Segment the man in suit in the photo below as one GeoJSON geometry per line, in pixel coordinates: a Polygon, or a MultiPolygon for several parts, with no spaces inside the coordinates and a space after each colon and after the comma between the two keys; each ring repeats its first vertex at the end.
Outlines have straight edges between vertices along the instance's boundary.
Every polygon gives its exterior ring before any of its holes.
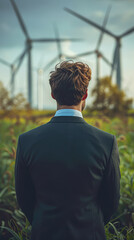
{"type": "Polygon", "coordinates": [[[57,102],[57,109],[56,113],[49,122],[20,135],[18,141],[15,169],[15,184],[17,200],[20,207],[28,219],[32,226],[31,240],[106,240],[104,225],[107,224],[118,207],[120,196],[120,180],[121,176],[119,167],[120,161],[116,136],[101,130],[89,124],[83,119],[82,112],[85,106],[85,102],[87,95],[88,84],[91,79],[91,70],[88,65],[78,62],[65,61],[55,67],[55,71],[51,71],[49,81],[51,88],[51,95],[57,102]]]}

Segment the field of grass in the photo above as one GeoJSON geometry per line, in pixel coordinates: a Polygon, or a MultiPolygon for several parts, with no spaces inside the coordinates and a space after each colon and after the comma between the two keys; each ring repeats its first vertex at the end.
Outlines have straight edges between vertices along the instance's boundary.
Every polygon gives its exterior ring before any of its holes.
{"type": "MultiPolygon", "coordinates": [[[[54,113],[48,112],[47,117],[43,116],[44,117],[31,118],[25,117],[23,113],[16,117],[11,117],[6,116],[0,119],[0,125],[0,227],[0,240],[14,239],[23,240],[21,239],[30,240],[30,235],[31,227],[28,221],[19,208],[17,204],[14,186],[14,168],[16,155],[16,151],[18,136],[22,133],[32,129],[49,121],[54,113]]],[[[85,117],[85,119],[89,124],[115,135],[117,139],[120,157],[121,183],[121,196],[119,206],[117,212],[113,216],[110,222],[105,226],[105,230],[106,234],[108,240],[118,239],[123,240],[134,240],[134,117],[115,117],[111,119],[103,115],[99,116],[99,118],[97,115],[93,117],[85,117]]]]}

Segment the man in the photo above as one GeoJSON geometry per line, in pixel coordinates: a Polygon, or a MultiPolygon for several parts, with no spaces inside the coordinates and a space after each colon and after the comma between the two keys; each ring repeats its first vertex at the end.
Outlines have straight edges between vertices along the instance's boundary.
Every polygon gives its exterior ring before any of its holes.
{"type": "Polygon", "coordinates": [[[72,63],[74,62],[66,61],[56,66],[55,71],[51,71],[49,81],[51,88],[51,95],[57,102],[57,109],[56,113],[48,123],[42,125],[19,136],[16,159],[15,172],[15,184],[18,203],[20,207],[28,219],[32,226],[32,240],[106,240],[104,225],[107,224],[118,207],[120,195],[120,177],[121,177],[119,165],[120,161],[116,137],[89,124],[83,119],[82,112],[85,106],[85,102],[87,95],[88,84],[91,79],[91,70],[87,65],[80,62],[72,63]]]}

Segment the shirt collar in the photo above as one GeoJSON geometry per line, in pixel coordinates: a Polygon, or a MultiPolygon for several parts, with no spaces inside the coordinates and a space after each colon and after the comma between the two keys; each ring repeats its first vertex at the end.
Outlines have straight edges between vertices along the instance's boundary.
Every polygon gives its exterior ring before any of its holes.
{"type": "Polygon", "coordinates": [[[74,109],[60,109],[58,110],[57,110],[54,116],[54,117],[61,116],[75,116],[83,118],[83,117],[82,113],[78,110],[74,109]]]}

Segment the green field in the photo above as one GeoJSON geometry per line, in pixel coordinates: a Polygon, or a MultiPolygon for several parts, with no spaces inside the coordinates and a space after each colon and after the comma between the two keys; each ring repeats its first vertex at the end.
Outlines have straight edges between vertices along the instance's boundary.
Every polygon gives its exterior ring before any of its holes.
{"type": "MultiPolygon", "coordinates": [[[[22,133],[32,129],[40,125],[44,124],[50,120],[52,116],[47,117],[31,118],[24,117],[24,114],[20,115],[20,117],[5,117],[0,120],[0,227],[0,240],[12,239],[23,239],[28,240],[30,237],[31,226],[26,218],[20,210],[17,204],[14,186],[14,168],[16,155],[16,151],[18,136],[22,133]]],[[[115,117],[111,119],[105,116],[95,116],[93,117],[85,117],[85,119],[89,124],[115,135],[117,139],[120,157],[121,183],[121,196],[119,206],[117,212],[113,216],[110,222],[105,226],[105,230],[107,238],[108,239],[134,240],[134,118],[125,116],[120,118],[119,117],[115,117]]]]}

